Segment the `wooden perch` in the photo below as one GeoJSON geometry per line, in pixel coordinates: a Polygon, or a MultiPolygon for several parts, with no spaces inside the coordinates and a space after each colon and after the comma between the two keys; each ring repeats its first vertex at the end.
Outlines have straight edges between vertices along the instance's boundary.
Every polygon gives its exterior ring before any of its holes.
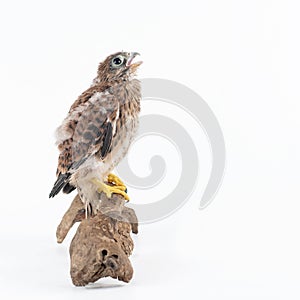
{"type": "Polygon", "coordinates": [[[125,282],[129,282],[133,275],[133,269],[128,257],[132,252],[134,246],[130,234],[131,231],[136,234],[138,233],[138,222],[134,210],[124,206],[125,202],[121,195],[113,194],[112,198],[108,198],[104,193],[99,194],[100,208],[96,215],[86,218],[85,209],[78,195],[74,199],[70,207],[63,217],[57,229],[56,235],[58,243],[61,243],[65,238],[71,227],[77,222],[81,222],[73,239],[70,246],[71,268],[70,273],[74,285],[79,286],[83,286],[96,281],[101,278],[109,276],[125,282]]]}

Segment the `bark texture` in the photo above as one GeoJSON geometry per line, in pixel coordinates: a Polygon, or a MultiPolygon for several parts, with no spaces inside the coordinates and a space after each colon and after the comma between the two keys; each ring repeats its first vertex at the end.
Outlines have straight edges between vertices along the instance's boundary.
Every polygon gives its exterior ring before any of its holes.
{"type": "Polygon", "coordinates": [[[77,222],[81,222],[73,239],[70,246],[70,250],[71,266],[70,271],[73,284],[77,286],[83,286],[96,281],[101,278],[109,276],[125,282],[129,282],[133,275],[133,269],[128,257],[132,252],[134,245],[130,235],[131,232],[138,234],[138,222],[134,210],[125,206],[125,202],[123,197],[119,195],[113,194],[112,198],[107,198],[105,194],[99,193],[100,209],[96,214],[86,218],[86,214],[85,209],[78,195],[74,199],[70,207],[63,217],[61,222],[57,228],[56,234],[58,243],[62,242],[73,225],[77,222]]]}

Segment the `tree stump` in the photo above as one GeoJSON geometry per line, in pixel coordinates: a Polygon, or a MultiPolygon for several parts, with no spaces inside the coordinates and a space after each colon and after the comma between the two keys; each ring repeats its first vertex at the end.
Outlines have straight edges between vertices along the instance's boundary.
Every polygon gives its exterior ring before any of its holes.
{"type": "Polygon", "coordinates": [[[85,208],[78,195],[74,199],[70,207],[65,214],[57,229],[56,235],[58,243],[62,243],[70,229],[76,222],[81,222],[73,239],[70,245],[70,250],[71,266],[70,270],[72,281],[75,286],[83,286],[96,281],[101,278],[109,276],[125,282],[129,282],[133,275],[133,269],[128,257],[132,252],[134,245],[129,232],[138,233],[138,221],[135,213],[133,209],[126,207],[124,199],[121,195],[113,194],[112,198],[108,198],[104,193],[99,193],[100,208],[96,214],[86,218],[85,208]]]}

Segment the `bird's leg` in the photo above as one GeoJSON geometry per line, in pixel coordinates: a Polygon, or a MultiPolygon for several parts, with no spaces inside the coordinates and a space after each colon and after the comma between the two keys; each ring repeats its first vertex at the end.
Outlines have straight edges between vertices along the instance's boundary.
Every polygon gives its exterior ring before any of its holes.
{"type": "Polygon", "coordinates": [[[129,200],[129,198],[122,186],[114,185],[112,186],[104,183],[98,179],[97,178],[93,178],[92,181],[97,187],[97,192],[99,193],[104,192],[108,198],[112,198],[111,197],[113,193],[122,195],[126,200],[129,200]]]}

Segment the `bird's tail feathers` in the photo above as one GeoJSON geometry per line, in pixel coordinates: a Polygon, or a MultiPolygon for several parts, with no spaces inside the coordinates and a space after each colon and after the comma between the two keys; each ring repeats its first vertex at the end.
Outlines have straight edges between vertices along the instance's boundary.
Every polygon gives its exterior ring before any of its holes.
{"type": "Polygon", "coordinates": [[[75,187],[68,182],[69,183],[65,183],[67,184],[63,187],[63,193],[68,194],[72,192],[72,191],[76,189],[76,187],[75,187]]]}
{"type": "Polygon", "coordinates": [[[55,196],[68,184],[69,180],[69,179],[71,175],[70,173],[67,173],[63,174],[59,174],[59,175],[49,195],[49,198],[51,198],[55,196]]]}

